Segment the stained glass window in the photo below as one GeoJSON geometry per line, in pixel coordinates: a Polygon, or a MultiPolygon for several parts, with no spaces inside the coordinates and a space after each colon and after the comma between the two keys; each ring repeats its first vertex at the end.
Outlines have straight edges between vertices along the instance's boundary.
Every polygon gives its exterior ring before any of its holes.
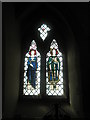
{"type": "Polygon", "coordinates": [[[38,31],[40,31],[40,36],[42,39],[44,41],[48,34],[47,32],[50,31],[50,28],[46,26],[48,25],[44,24],[43,25],[42,24],[40,28],[38,28],[38,31]]]}
{"type": "Polygon", "coordinates": [[[49,95],[55,95],[60,96],[64,94],[63,85],[63,56],[61,52],[59,51],[57,42],[55,41],[57,40],[53,40],[50,47],[50,51],[47,53],[46,58],[46,94],[49,95]]]}
{"type": "Polygon", "coordinates": [[[33,40],[31,43],[31,45],[28,52],[26,53],[24,63],[24,80],[23,84],[24,82],[23,87],[23,94],[26,95],[39,95],[40,93],[40,68],[41,58],[40,54],[37,50],[36,42],[33,40]]]}

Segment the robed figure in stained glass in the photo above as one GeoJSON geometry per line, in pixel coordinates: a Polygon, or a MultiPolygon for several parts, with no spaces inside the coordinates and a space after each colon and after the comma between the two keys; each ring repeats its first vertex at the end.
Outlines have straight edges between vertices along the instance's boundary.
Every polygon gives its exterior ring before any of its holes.
{"type": "Polygon", "coordinates": [[[39,95],[40,93],[40,62],[41,58],[40,54],[37,50],[37,46],[35,41],[34,39],[31,43],[31,44],[28,51],[25,55],[24,70],[24,82],[23,86],[24,90],[23,88],[23,94],[26,95],[39,95]]]}
{"type": "Polygon", "coordinates": [[[36,76],[37,62],[37,57],[35,56],[36,54],[36,50],[32,49],[31,49],[29,53],[31,57],[28,58],[28,64],[27,62],[28,66],[27,73],[28,79],[28,81],[32,86],[34,89],[36,85],[36,76]]]}
{"type": "Polygon", "coordinates": [[[51,43],[50,47],[50,51],[47,52],[46,57],[46,94],[49,95],[63,95],[63,58],[62,58],[63,56],[61,52],[59,51],[58,46],[58,45],[55,39],[53,39],[53,41],[51,43]]]}
{"type": "Polygon", "coordinates": [[[36,86],[36,76],[37,78],[36,71],[38,66],[37,62],[36,51],[36,43],[33,41],[30,47],[28,60],[27,63],[28,67],[27,71],[27,75],[28,79],[27,78],[27,83],[31,83],[30,84],[34,89],[36,86]]]}
{"type": "Polygon", "coordinates": [[[60,61],[58,57],[57,56],[58,52],[57,49],[53,48],[54,49],[50,48],[50,51],[51,55],[48,60],[47,65],[48,71],[48,75],[49,79],[48,77],[49,82],[53,85],[53,88],[56,88],[56,83],[60,82],[59,81],[60,65],[60,61]]]}

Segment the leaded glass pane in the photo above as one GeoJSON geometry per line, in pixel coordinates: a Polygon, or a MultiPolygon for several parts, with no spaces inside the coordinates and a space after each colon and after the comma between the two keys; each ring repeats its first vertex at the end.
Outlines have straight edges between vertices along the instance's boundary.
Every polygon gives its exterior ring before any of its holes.
{"type": "Polygon", "coordinates": [[[47,53],[46,58],[46,94],[49,95],[55,95],[60,96],[64,94],[63,85],[63,56],[61,52],[59,51],[57,42],[55,41],[57,40],[53,40],[50,47],[50,51],[47,53]]]}
{"type": "Polygon", "coordinates": [[[24,75],[23,90],[23,94],[26,95],[39,95],[40,93],[40,70],[41,60],[41,56],[39,52],[37,51],[37,47],[35,42],[34,39],[31,43],[31,45],[29,49],[28,53],[26,53],[24,61],[24,75]]]}
{"type": "Polygon", "coordinates": [[[40,28],[38,28],[38,31],[40,31],[40,36],[42,39],[44,41],[48,34],[47,32],[50,31],[50,28],[46,26],[48,25],[44,24],[43,25],[42,24],[40,28]]]}

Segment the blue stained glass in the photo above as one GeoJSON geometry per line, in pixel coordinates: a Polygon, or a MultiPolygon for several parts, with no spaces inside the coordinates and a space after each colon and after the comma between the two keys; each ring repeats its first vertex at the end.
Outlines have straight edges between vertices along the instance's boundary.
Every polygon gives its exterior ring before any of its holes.
{"type": "Polygon", "coordinates": [[[36,57],[34,57],[34,61],[32,61],[31,56],[28,61],[28,65],[27,74],[29,81],[33,88],[34,87],[35,89],[36,83],[36,75],[37,63],[38,65],[36,57]],[[31,66],[30,64],[31,62],[31,66]]]}
{"type": "Polygon", "coordinates": [[[37,47],[35,42],[34,39],[31,43],[31,45],[29,49],[28,53],[26,53],[25,58],[25,62],[24,66],[25,64],[24,69],[24,86],[23,84],[24,87],[23,94],[28,95],[39,95],[40,93],[40,61],[41,59],[40,54],[37,50],[37,47]]]}

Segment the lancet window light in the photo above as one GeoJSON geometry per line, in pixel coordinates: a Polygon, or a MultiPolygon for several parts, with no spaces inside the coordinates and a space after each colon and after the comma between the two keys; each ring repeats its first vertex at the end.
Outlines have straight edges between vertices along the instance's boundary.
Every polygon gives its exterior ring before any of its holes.
{"type": "Polygon", "coordinates": [[[63,85],[63,56],[61,52],[59,51],[58,46],[58,45],[55,39],[54,39],[51,44],[50,49],[51,50],[47,53],[46,58],[46,94],[49,95],[55,95],[60,96],[64,94],[63,85]]]}
{"type": "Polygon", "coordinates": [[[28,52],[27,52],[25,56],[24,67],[24,79],[23,90],[23,94],[26,95],[39,95],[40,93],[40,68],[41,60],[41,56],[39,52],[37,50],[36,42],[33,40],[31,43],[31,45],[28,52]]]}

